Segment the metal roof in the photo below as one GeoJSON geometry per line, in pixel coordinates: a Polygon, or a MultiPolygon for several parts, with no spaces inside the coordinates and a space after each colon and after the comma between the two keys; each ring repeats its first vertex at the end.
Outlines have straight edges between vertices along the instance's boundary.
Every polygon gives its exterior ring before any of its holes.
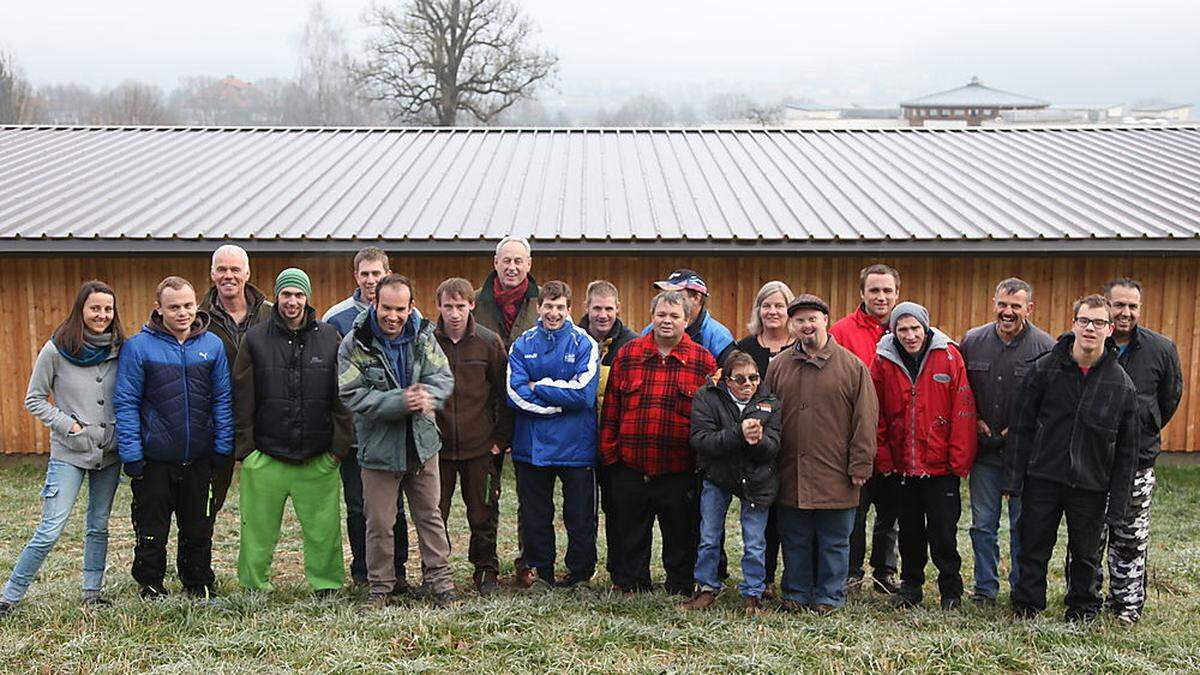
{"type": "Polygon", "coordinates": [[[899,105],[903,108],[945,107],[967,107],[1013,109],[1018,108],[1040,108],[1049,106],[1049,102],[985,86],[975,77],[967,85],[903,102],[899,105]]]}
{"type": "Polygon", "coordinates": [[[775,129],[196,128],[0,127],[0,253],[210,251],[214,240],[235,239],[252,250],[311,251],[351,250],[370,243],[401,243],[414,252],[481,252],[508,234],[531,236],[541,250],[575,252],[614,250],[676,253],[736,249],[747,252],[979,252],[1200,251],[1200,126],[1143,128],[803,130],[775,129]]]}

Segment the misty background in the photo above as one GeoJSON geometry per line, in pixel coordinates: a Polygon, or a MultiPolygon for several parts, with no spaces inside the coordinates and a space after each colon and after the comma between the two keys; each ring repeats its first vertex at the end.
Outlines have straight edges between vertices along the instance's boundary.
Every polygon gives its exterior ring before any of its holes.
{"type": "MultiPolygon", "coordinates": [[[[520,10],[536,27],[533,44],[558,57],[557,69],[530,100],[512,107],[494,121],[506,124],[701,124],[720,120],[751,106],[775,106],[788,102],[894,108],[900,101],[962,85],[975,75],[990,86],[1062,104],[1200,103],[1200,6],[1186,0],[1110,3],[1070,0],[993,3],[951,2],[904,3],[867,0],[836,3],[622,0],[594,3],[571,0],[517,0],[520,10]]],[[[235,88],[247,83],[277,112],[262,113],[267,123],[310,123],[303,118],[286,119],[304,91],[304,34],[314,11],[308,0],[211,0],[200,5],[141,0],[39,2],[0,0],[0,47],[33,91],[49,102],[39,121],[72,122],[52,116],[72,98],[94,96],[93,107],[121,86],[139,85],[135,98],[159,97],[160,123],[240,123],[195,103],[204,90],[232,75],[235,88]]],[[[323,5],[324,22],[339,36],[349,57],[358,58],[371,31],[363,24],[369,1],[347,0],[323,5]]],[[[337,123],[387,123],[383,111],[366,104],[337,123]]],[[[120,110],[110,110],[79,123],[120,119],[120,110]]]]}

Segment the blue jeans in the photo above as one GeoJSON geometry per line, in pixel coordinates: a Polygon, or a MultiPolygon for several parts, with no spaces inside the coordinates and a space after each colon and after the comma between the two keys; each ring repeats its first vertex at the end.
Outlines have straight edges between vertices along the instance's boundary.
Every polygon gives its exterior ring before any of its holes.
{"type": "MultiPolygon", "coordinates": [[[[718,577],[718,568],[723,539],[726,516],[733,494],[704,479],[700,499],[700,538],[694,575],[697,585],[703,590],[719,591],[722,585],[718,577]]],[[[742,570],[743,582],[737,587],[742,596],[760,597],[765,589],[765,568],[766,526],[770,510],[768,506],[757,506],[742,498],[740,516],[743,544],[742,570]]]]}
{"type": "MultiPolygon", "coordinates": [[[[974,560],[975,596],[997,598],[999,591],[999,571],[1000,552],[998,542],[998,531],[1004,499],[999,492],[1005,480],[1003,463],[999,457],[986,456],[982,461],[977,460],[969,476],[969,489],[972,520],[970,531],[974,560]]],[[[1008,505],[1010,540],[1010,566],[1009,579],[1010,589],[1016,585],[1018,577],[1018,558],[1020,547],[1017,524],[1021,510],[1020,498],[1009,498],[1008,505]]]]}
{"type": "Polygon", "coordinates": [[[857,508],[823,510],[801,509],[776,505],[778,524],[785,567],[781,582],[781,597],[807,606],[821,604],[839,607],[845,603],[845,583],[849,569],[849,540],[854,525],[857,508]]]}
{"type": "Polygon", "coordinates": [[[120,463],[115,463],[104,469],[86,470],[53,458],[48,463],[46,479],[41,495],[44,499],[42,518],[33,536],[18,558],[11,575],[3,590],[3,600],[15,604],[23,598],[47,556],[61,535],[85,478],[89,482],[83,560],[83,580],[82,587],[85,592],[97,592],[102,588],[108,544],[108,522],[114,496],[120,477],[120,463]]]}

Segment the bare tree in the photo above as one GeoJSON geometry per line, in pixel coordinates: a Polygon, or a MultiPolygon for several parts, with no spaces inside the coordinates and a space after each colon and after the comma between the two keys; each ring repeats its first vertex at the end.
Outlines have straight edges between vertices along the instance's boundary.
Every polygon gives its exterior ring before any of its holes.
{"type": "Polygon", "coordinates": [[[674,111],[668,102],[656,95],[638,95],[627,99],[615,113],[602,118],[603,123],[614,126],[633,126],[637,127],[656,126],[667,126],[673,124],[676,120],[674,111]]]}
{"type": "Polygon", "coordinates": [[[101,96],[100,111],[101,123],[119,125],[161,125],[168,124],[172,121],[167,109],[162,92],[158,87],[140,82],[129,80],[106,92],[101,96]]]}
{"type": "Polygon", "coordinates": [[[709,119],[721,122],[748,118],[748,112],[756,105],[746,94],[727,92],[715,94],[709,97],[706,103],[706,113],[709,119]]]}
{"type": "Polygon", "coordinates": [[[38,100],[34,95],[31,85],[25,78],[15,59],[11,54],[0,52],[0,124],[27,124],[39,121],[40,109],[38,100]]]}
{"type": "Polygon", "coordinates": [[[40,86],[37,95],[43,107],[43,121],[53,124],[88,125],[99,124],[101,120],[98,97],[95,91],[84,85],[75,83],[40,86]]]}
{"type": "Polygon", "coordinates": [[[745,115],[748,120],[754,124],[765,127],[772,126],[779,126],[782,122],[783,111],[781,106],[755,106],[746,111],[745,115]]]}
{"type": "Polygon", "coordinates": [[[358,98],[352,71],[352,60],[348,52],[343,28],[328,13],[319,1],[310,6],[309,15],[298,41],[300,60],[297,83],[304,96],[302,107],[302,123],[324,126],[335,125],[357,125],[369,122],[372,116],[368,101],[358,98]]]}
{"type": "Polygon", "coordinates": [[[387,104],[392,120],[432,121],[441,126],[455,126],[460,111],[485,124],[523,98],[531,96],[556,68],[558,57],[546,51],[537,51],[531,44],[534,30],[531,22],[522,15],[514,0],[406,0],[398,9],[377,5],[368,11],[367,22],[377,33],[366,43],[366,59],[355,67],[356,78],[369,98],[387,104]]]}

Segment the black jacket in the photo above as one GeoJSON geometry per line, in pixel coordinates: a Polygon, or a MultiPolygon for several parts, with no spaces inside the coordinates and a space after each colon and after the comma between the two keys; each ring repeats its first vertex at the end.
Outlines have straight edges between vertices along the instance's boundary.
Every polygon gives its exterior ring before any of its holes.
{"type": "Polygon", "coordinates": [[[1170,421],[1177,409],[1183,393],[1183,379],[1180,361],[1175,344],[1168,338],[1156,332],[1139,326],[1135,329],[1124,353],[1120,355],[1119,362],[1134,383],[1138,393],[1138,415],[1140,431],[1138,445],[1138,469],[1153,467],[1161,448],[1161,429],[1170,421]]]}
{"type": "Polygon", "coordinates": [[[237,459],[243,459],[255,449],[280,460],[299,463],[325,452],[343,458],[353,441],[352,417],[337,393],[339,337],[334,327],[318,320],[312,307],[307,307],[305,324],[296,331],[289,329],[276,308],[269,319],[250,328],[243,339],[234,371],[236,434],[235,443],[237,459]]]}
{"type": "Polygon", "coordinates": [[[1103,354],[1085,376],[1070,354],[1076,337],[1069,333],[1062,336],[1052,350],[1036,360],[1020,389],[1009,434],[1006,491],[1019,495],[1027,475],[1081,489],[1109,493],[1107,520],[1114,522],[1124,515],[1130,498],[1138,442],[1137,393],[1132,381],[1118,363],[1116,345],[1110,339],[1103,354]]]}
{"type": "Polygon", "coordinates": [[[780,445],[781,421],[779,400],[762,386],[753,396],[741,413],[723,382],[718,384],[707,384],[695,393],[691,415],[690,443],[697,455],[697,470],[705,479],[737,496],[748,500],[757,506],[767,506],[774,502],[779,487],[776,460],[780,445]],[[762,440],[756,445],[746,444],[741,427],[742,419],[757,418],[763,423],[764,432],[762,440]]]}

